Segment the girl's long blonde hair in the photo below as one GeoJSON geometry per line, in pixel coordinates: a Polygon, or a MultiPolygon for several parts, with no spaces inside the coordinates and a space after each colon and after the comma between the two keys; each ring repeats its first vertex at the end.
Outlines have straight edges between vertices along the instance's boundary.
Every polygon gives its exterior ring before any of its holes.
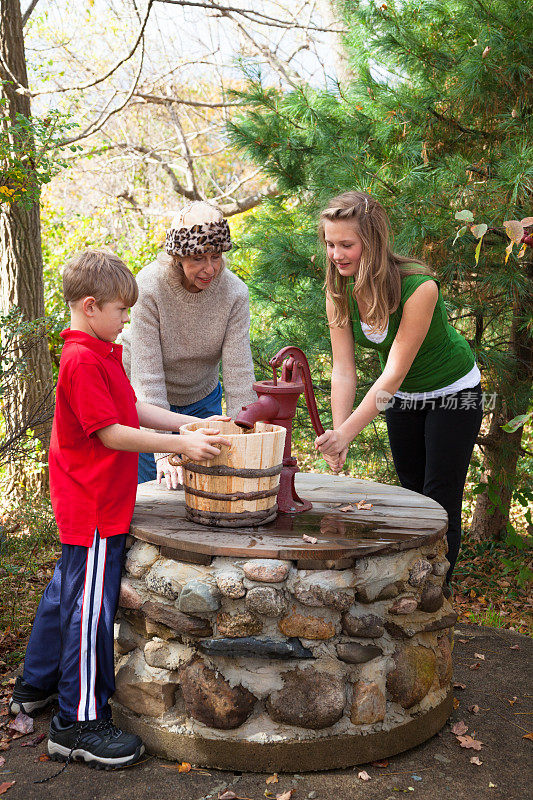
{"type": "Polygon", "coordinates": [[[353,224],[354,231],[362,240],[362,254],[357,274],[352,278],[341,276],[333,262],[327,257],[327,268],[324,288],[334,304],[335,310],[334,318],[330,324],[339,327],[345,327],[350,321],[349,284],[353,279],[352,297],[356,303],[356,294],[368,309],[365,316],[372,333],[385,331],[389,317],[399,306],[401,297],[401,278],[410,274],[433,274],[427,265],[415,258],[407,258],[393,252],[389,242],[391,229],[388,217],[382,206],[369,194],[359,191],[349,191],[331,199],[319,218],[319,236],[325,242],[324,227],[326,221],[346,221],[353,224]]]}

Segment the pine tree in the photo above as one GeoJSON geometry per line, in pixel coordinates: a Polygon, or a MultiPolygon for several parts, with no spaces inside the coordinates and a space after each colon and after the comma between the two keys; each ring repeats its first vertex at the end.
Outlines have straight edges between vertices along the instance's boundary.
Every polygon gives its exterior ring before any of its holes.
{"type": "MultiPolygon", "coordinates": [[[[516,247],[506,254],[510,241],[504,221],[525,219],[531,212],[533,161],[531,84],[533,12],[523,0],[395,0],[384,2],[340,2],[347,26],[346,46],[352,58],[353,81],[324,92],[307,86],[285,93],[268,87],[260,74],[249,69],[245,98],[253,107],[229,127],[233,140],[277,182],[281,194],[251,216],[241,243],[250,258],[251,295],[267,315],[268,324],[261,328],[261,351],[268,355],[281,340],[303,345],[314,362],[314,378],[323,396],[327,393],[327,361],[329,346],[323,300],[321,258],[315,231],[318,211],[333,194],[355,188],[369,190],[388,210],[395,235],[395,250],[425,259],[439,276],[452,322],[469,340],[482,371],[485,396],[497,395],[495,408],[488,411],[488,432],[480,437],[485,469],[473,525],[477,536],[499,537],[506,526],[521,451],[522,427],[512,435],[502,431],[502,424],[529,409],[533,350],[531,334],[531,284],[533,276],[533,249],[516,247]]],[[[357,353],[358,372],[362,372],[361,391],[378,375],[371,356],[357,353]]]]}

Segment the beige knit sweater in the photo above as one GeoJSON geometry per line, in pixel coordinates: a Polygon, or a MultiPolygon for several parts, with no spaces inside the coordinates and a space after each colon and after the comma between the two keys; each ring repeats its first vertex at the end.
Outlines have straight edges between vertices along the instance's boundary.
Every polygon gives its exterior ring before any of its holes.
{"type": "Polygon", "coordinates": [[[255,380],[249,338],[250,323],[248,290],[245,284],[225,266],[207,288],[197,293],[191,293],[182,286],[178,272],[156,260],[138,273],[139,297],[131,312],[131,326],[120,338],[124,347],[123,360],[138,399],[168,409],[170,405],[185,406],[204,398],[214,390],[219,380],[219,367],[221,362],[227,413],[234,418],[242,406],[258,399],[251,386],[255,380]]]}

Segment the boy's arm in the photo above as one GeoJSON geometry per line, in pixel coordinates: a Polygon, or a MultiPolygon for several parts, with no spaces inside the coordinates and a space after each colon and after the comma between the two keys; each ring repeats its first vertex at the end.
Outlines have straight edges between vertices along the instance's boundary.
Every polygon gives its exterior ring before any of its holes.
{"type": "Polygon", "coordinates": [[[147,402],[137,401],[136,406],[140,424],[142,427],[166,431],[178,431],[181,426],[187,423],[199,421],[197,417],[185,415],[173,412],[147,402]]]}
{"type": "Polygon", "coordinates": [[[116,423],[96,430],[95,435],[99,438],[103,445],[111,449],[132,452],[162,452],[182,454],[187,456],[192,460],[209,460],[220,453],[219,445],[231,446],[230,440],[219,434],[217,429],[203,429],[180,436],[146,431],[116,423]]]}

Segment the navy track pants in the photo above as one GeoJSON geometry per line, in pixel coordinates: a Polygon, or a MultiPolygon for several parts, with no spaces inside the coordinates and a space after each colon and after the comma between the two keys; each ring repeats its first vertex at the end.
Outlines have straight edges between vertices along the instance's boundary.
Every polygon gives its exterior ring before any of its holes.
{"type": "Polygon", "coordinates": [[[113,648],[114,642],[114,619],[118,604],[126,534],[102,538],[96,530],[92,547],[63,544],[61,557],[56,565],[52,579],[43,593],[36,615],[26,653],[23,679],[36,688],[59,691],[59,714],[64,721],[84,721],[111,717],[108,701],[115,689],[113,648]]]}

